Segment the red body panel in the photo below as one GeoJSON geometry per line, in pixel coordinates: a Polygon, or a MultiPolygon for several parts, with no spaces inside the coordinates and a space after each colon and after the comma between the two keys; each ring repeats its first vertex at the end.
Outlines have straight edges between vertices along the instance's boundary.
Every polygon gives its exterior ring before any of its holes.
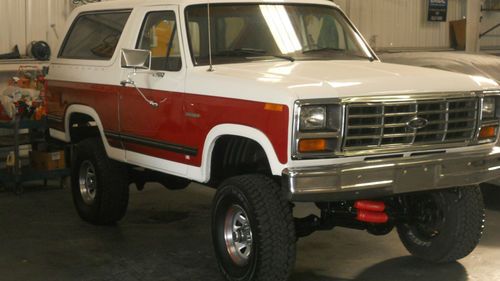
{"type": "Polygon", "coordinates": [[[73,104],[79,104],[88,106],[92,108],[98,113],[105,130],[119,131],[118,116],[118,89],[120,88],[113,86],[57,81],[48,81],[47,102],[48,114],[52,116],[56,116],[64,119],[66,109],[73,104]]]}
{"type": "MultiPolygon", "coordinates": [[[[282,111],[275,111],[265,110],[265,103],[240,100],[236,99],[220,98],[208,96],[188,94],[185,98],[185,102],[186,112],[200,114],[200,118],[187,118],[185,126],[186,130],[185,134],[187,138],[185,143],[189,146],[199,147],[202,148],[206,136],[212,128],[220,124],[236,124],[243,125],[255,128],[263,132],[271,142],[277,155],[279,161],[283,164],[287,162],[288,132],[288,107],[284,106],[282,111]]],[[[201,162],[201,154],[196,158],[198,166],[201,162]]]]}
{"type": "MultiPolygon", "coordinates": [[[[252,127],[263,132],[270,139],[279,160],[283,164],[287,162],[288,154],[288,122],[289,114],[287,106],[283,106],[281,111],[265,110],[265,103],[200,95],[176,93],[143,89],[144,94],[149,98],[158,102],[165,100],[157,109],[153,108],[142,99],[134,88],[126,87],[54,81],[49,81],[47,94],[49,115],[63,118],[68,106],[74,104],[83,104],[95,109],[100,118],[105,130],[118,134],[133,136],[195,149],[198,153],[187,158],[185,154],[135,143],[123,141],[124,147],[128,150],[181,163],[196,166],[201,166],[203,149],[206,137],[212,128],[220,124],[237,124],[252,127]]],[[[115,141],[110,145],[119,146],[119,142],[115,141]]]]}
{"type": "MultiPolygon", "coordinates": [[[[184,145],[185,141],[184,130],[183,126],[184,120],[184,116],[182,108],[184,94],[162,91],[156,91],[145,89],[140,89],[147,98],[158,102],[163,101],[158,108],[153,108],[140,96],[135,88],[129,87],[122,87],[118,89],[121,95],[120,102],[120,133],[127,135],[180,145],[184,145]]],[[[183,154],[145,146],[128,142],[124,142],[124,146],[128,150],[178,162],[189,164],[186,160],[183,154]]]]}

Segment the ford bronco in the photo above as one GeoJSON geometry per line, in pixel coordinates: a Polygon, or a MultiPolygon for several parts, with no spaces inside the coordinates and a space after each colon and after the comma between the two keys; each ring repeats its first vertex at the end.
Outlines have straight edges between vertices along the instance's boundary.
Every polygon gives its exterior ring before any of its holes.
{"type": "Polygon", "coordinates": [[[133,1],[105,1],[78,8],[72,13],[65,37],[51,63],[47,84],[48,116],[51,137],[72,145],[72,193],[76,208],[82,219],[94,224],[114,224],[126,213],[131,183],[141,190],[147,182],[158,182],[172,189],[181,189],[194,182],[216,187],[212,216],[213,242],[219,268],[227,280],[287,280],[294,265],[297,239],[319,230],[348,227],[383,236],[396,229],[402,242],[411,254],[432,262],[450,262],[467,256],[479,242],[484,226],[485,213],[479,183],[500,176],[500,150],[496,146],[499,128],[499,85],[488,78],[381,62],[360,33],[336,4],[325,0],[210,0],[167,0],[133,1]],[[295,202],[315,202],[320,214],[294,219],[293,210],[295,202]]]}

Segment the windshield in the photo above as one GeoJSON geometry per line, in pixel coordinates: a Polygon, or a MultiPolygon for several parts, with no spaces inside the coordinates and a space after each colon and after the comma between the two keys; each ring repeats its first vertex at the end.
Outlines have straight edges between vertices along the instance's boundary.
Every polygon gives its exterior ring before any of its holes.
{"type": "MultiPolygon", "coordinates": [[[[372,59],[372,54],[359,35],[354,30],[342,13],[336,8],[329,6],[298,4],[210,4],[210,10],[212,58],[214,64],[235,63],[259,60],[279,59],[292,61],[297,60],[365,60],[372,59]]],[[[209,52],[207,4],[190,6],[186,8],[186,14],[189,44],[195,65],[209,65],[209,52]]]]}

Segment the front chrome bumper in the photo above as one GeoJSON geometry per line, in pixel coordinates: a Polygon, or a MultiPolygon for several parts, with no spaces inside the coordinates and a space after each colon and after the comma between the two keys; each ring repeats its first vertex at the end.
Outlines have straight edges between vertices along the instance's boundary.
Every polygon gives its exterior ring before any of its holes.
{"type": "Polygon", "coordinates": [[[444,153],[402,158],[394,158],[328,166],[301,168],[290,168],[283,171],[283,185],[289,189],[289,200],[297,202],[323,202],[345,200],[366,199],[419,191],[432,190],[460,186],[478,184],[500,177],[500,147],[486,150],[455,153],[444,153]]]}

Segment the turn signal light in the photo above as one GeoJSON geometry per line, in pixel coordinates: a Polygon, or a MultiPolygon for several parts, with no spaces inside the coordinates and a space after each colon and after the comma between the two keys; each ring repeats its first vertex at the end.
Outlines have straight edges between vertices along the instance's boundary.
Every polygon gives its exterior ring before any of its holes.
{"type": "Polygon", "coordinates": [[[271,111],[275,111],[282,112],[284,110],[284,106],[279,104],[276,104],[266,103],[264,107],[265,110],[271,111]]]}
{"type": "Polygon", "coordinates": [[[303,139],[299,141],[299,152],[303,153],[314,152],[319,152],[327,150],[327,143],[326,139],[303,139]]]}
{"type": "Polygon", "coordinates": [[[485,126],[487,127],[482,127],[479,134],[479,138],[480,140],[496,138],[498,126],[485,126]]]}

